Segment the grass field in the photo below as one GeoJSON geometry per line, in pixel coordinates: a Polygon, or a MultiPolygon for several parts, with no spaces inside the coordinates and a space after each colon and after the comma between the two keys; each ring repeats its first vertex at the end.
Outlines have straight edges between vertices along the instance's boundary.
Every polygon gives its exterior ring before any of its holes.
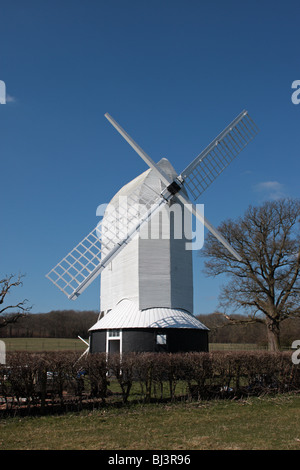
{"type": "MultiPolygon", "coordinates": [[[[0,338],[1,341],[4,341],[6,347],[6,351],[58,351],[62,350],[83,351],[88,347],[80,339],[54,338],[0,338]]],[[[248,343],[242,344],[234,343],[217,343],[209,345],[210,350],[250,350],[261,349],[255,344],[248,343]]]]}
{"type": "MultiPolygon", "coordinates": [[[[300,396],[284,394],[272,397],[250,398],[243,400],[219,400],[169,403],[165,404],[131,404],[122,407],[108,406],[91,411],[71,412],[58,415],[23,417],[18,416],[0,419],[0,450],[159,450],[300,450],[300,396]]],[[[86,345],[78,339],[13,338],[5,340],[7,351],[20,350],[31,351],[86,350],[86,345]]],[[[221,345],[214,345],[210,349],[255,349],[255,345],[221,345]]]]}
{"type": "Polygon", "coordinates": [[[26,351],[30,352],[39,351],[59,351],[64,350],[79,351],[83,351],[87,348],[86,344],[79,339],[59,338],[0,338],[1,341],[4,341],[7,352],[12,351],[26,351]]]}
{"type": "Polygon", "coordinates": [[[199,402],[162,405],[136,405],[120,408],[111,408],[52,416],[16,418],[8,418],[0,420],[0,450],[156,450],[300,450],[300,396],[282,395],[277,397],[253,398],[247,400],[199,402]]]}

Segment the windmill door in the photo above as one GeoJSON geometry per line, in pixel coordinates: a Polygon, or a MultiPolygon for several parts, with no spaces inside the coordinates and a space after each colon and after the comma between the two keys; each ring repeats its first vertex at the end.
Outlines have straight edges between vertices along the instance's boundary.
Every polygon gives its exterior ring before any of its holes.
{"type": "Polygon", "coordinates": [[[108,330],[107,332],[106,347],[106,352],[110,354],[116,354],[114,353],[121,354],[122,352],[122,332],[119,330],[112,329],[114,330],[108,330]]]}

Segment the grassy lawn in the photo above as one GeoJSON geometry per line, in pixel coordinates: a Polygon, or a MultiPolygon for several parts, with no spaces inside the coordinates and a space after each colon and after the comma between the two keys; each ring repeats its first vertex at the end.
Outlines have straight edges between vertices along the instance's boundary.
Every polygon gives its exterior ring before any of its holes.
{"type": "MultiPolygon", "coordinates": [[[[62,350],[83,351],[86,349],[87,345],[77,338],[72,339],[70,338],[28,338],[0,338],[0,340],[4,341],[6,347],[6,351],[58,351],[62,350]]],[[[210,343],[209,347],[210,351],[219,350],[250,350],[263,349],[255,344],[249,343],[237,344],[239,343],[210,343]]]]}
{"type": "Polygon", "coordinates": [[[181,403],[164,405],[160,404],[134,405],[117,409],[108,407],[90,412],[83,412],[41,417],[9,418],[0,420],[0,450],[175,450],[300,450],[300,396],[281,395],[275,397],[253,398],[245,400],[181,403]]]}
{"type": "Polygon", "coordinates": [[[75,338],[74,339],[70,338],[0,338],[1,341],[4,341],[7,352],[12,351],[26,351],[30,352],[45,351],[59,351],[64,350],[79,351],[83,351],[87,348],[86,344],[79,339],[75,338]]]}

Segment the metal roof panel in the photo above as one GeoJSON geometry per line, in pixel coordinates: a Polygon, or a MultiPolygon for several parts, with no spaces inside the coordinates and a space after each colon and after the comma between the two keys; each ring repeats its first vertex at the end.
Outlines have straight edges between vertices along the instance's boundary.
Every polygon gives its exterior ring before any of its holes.
{"type": "Polygon", "coordinates": [[[151,308],[143,310],[139,310],[137,301],[127,299],[123,299],[116,306],[93,325],[89,331],[108,329],[141,328],[192,328],[209,330],[205,325],[204,325],[192,314],[182,309],[166,308],[159,307],[155,308],[151,308]]]}

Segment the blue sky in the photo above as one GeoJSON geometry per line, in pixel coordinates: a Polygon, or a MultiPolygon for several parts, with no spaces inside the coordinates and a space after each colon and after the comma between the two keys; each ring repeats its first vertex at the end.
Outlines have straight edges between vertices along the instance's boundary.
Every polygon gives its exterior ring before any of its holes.
{"type": "MultiPolygon", "coordinates": [[[[300,106],[292,103],[292,82],[300,79],[299,34],[300,1],[152,0],[87,0],[9,0],[0,3],[0,79],[6,83],[7,103],[0,106],[1,137],[0,141],[1,185],[0,274],[26,273],[23,287],[10,296],[11,302],[27,297],[35,312],[46,312],[55,309],[99,309],[99,284],[98,280],[73,303],[45,278],[45,274],[97,224],[96,209],[99,204],[107,203],[118,189],[147,168],[145,164],[104,118],[106,112],[110,113],[155,161],[167,157],[179,173],[241,111],[246,108],[260,129],[260,133],[203,195],[206,216],[216,227],[223,219],[241,216],[249,205],[280,196],[299,197],[299,152],[300,106]]],[[[217,309],[220,279],[207,279],[202,272],[203,262],[195,255],[195,313],[210,313],[217,309]]]]}

